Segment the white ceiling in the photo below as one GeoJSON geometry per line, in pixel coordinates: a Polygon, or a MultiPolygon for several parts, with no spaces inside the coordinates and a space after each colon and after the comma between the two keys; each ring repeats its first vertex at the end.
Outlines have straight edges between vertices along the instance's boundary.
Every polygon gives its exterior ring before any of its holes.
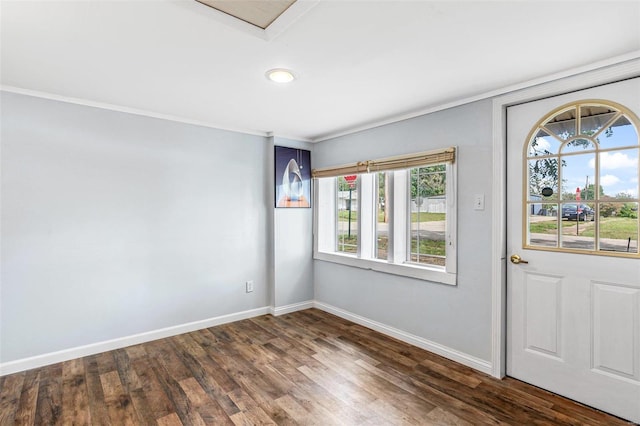
{"type": "Polygon", "coordinates": [[[373,1],[347,1],[325,0],[308,2],[309,10],[270,40],[219,17],[221,13],[194,0],[32,1],[1,1],[1,74],[3,89],[39,92],[64,98],[72,98],[196,122],[221,128],[314,141],[374,125],[426,109],[499,90],[550,75],[623,56],[640,57],[640,1],[373,1]],[[265,80],[264,71],[277,67],[290,67],[300,78],[286,87],[265,80]]]}

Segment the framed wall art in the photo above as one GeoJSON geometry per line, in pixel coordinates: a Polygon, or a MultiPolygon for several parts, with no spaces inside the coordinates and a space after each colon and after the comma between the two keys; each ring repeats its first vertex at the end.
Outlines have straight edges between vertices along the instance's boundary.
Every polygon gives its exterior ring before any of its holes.
{"type": "Polygon", "coordinates": [[[311,175],[310,152],[311,151],[287,147],[275,146],[275,207],[280,208],[311,208],[311,175]]]}

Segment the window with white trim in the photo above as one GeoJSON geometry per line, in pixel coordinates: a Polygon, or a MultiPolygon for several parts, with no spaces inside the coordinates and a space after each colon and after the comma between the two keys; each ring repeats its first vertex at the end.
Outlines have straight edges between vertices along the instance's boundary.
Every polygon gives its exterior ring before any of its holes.
{"type": "Polygon", "coordinates": [[[393,274],[456,285],[456,188],[455,147],[441,150],[400,157],[366,161],[338,167],[314,170],[315,188],[314,258],[393,274]]]}

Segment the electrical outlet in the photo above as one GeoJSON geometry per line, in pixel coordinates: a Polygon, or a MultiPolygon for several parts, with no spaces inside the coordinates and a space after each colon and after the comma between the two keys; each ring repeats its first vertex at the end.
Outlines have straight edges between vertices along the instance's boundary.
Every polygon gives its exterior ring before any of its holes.
{"type": "Polygon", "coordinates": [[[254,291],[254,281],[252,280],[248,280],[250,281],[246,281],[246,293],[249,293],[254,291]]]}

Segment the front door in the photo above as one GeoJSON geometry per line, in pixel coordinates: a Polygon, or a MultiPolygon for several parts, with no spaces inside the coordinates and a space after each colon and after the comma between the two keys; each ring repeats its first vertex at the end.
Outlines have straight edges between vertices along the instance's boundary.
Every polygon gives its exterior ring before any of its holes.
{"type": "Polygon", "coordinates": [[[634,422],[640,422],[640,258],[638,254],[638,198],[639,154],[640,78],[628,80],[510,107],[507,112],[507,255],[512,258],[507,267],[507,374],[511,376],[634,422]]]}

